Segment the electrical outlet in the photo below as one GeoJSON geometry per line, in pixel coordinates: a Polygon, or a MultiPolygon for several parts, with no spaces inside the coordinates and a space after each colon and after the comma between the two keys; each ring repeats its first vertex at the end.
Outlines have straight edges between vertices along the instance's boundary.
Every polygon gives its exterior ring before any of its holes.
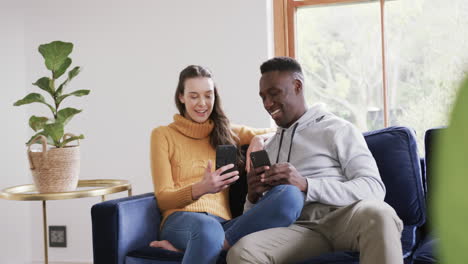
{"type": "Polygon", "coordinates": [[[49,226],[49,246],[52,247],[66,247],[67,245],[66,226],[49,226]]]}

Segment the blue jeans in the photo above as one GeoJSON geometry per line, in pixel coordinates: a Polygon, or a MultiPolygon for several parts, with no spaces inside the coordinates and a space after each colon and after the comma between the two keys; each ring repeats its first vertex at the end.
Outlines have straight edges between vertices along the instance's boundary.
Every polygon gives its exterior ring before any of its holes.
{"type": "Polygon", "coordinates": [[[169,241],[177,248],[185,251],[182,263],[216,263],[218,257],[222,250],[225,238],[229,244],[233,245],[241,238],[251,233],[270,228],[290,226],[300,215],[304,202],[304,196],[298,188],[292,185],[280,185],[273,188],[268,192],[256,203],[254,207],[240,216],[228,221],[220,217],[210,214],[202,212],[176,212],[170,215],[166,220],[162,228],[160,239],[169,241]]]}

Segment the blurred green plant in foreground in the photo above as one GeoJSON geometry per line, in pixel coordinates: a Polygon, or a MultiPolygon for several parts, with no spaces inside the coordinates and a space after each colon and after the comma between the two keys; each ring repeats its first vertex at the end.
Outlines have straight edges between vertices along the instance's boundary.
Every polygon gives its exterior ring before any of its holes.
{"type": "Polygon", "coordinates": [[[468,236],[466,230],[468,219],[468,76],[462,83],[452,113],[449,127],[441,133],[440,140],[436,141],[435,162],[435,174],[433,186],[434,188],[434,197],[431,201],[431,206],[434,218],[434,228],[437,237],[440,237],[439,251],[437,252],[440,257],[440,263],[465,263],[468,259],[468,236]]]}

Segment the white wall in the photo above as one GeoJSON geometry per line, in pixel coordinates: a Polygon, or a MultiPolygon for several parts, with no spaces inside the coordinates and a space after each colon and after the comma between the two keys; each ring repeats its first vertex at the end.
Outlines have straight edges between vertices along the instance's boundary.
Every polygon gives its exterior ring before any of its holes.
{"type": "MultiPolygon", "coordinates": [[[[0,188],[29,183],[30,179],[26,157],[25,144],[27,135],[26,120],[26,109],[13,107],[13,103],[25,94],[26,81],[24,43],[24,18],[21,4],[14,1],[9,2],[0,1],[0,80],[1,85],[0,112],[0,188]]],[[[31,260],[31,228],[30,224],[31,214],[31,203],[0,200],[0,264],[11,264],[24,263],[31,260]]]]}
{"type": "MultiPolygon", "coordinates": [[[[149,166],[149,136],[152,128],[170,123],[176,110],[172,101],[179,71],[189,64],[201,64],[210,67],[218,84],[226,112],[234,122],[257,127],[266,127],[270,125],[269,118],[261,105],[258,93],[259,65],[269,57],[271,47],[269,29],[269,0],[226,0],[170,1],[140,0],[136,1],[94,0],[69,1],[57,0],[27,1],[27,6],[20,10],[25,17],[16,16],[6,9],[0,7],[0,26],[2,37],[0,54],[4,54],[15,67],[15,75],[9,74],[1,100],[1,118],[6,120],[9,128],[6,137],[10,139],[6,149],[1,149],[2,167],[6,156],[11,159],[6,170],[8,176],[0,181],[0,188],[31,181],[26,167],[24,140],[30,133],[26,126],[28,116],[25,112],[11,106],[13,101],[33,90],[30,84],[45,74],[43,60],[37,50],[37,45],[55,40],[71,41],[76,45],[72,55],[73,65],[82,66],[84,70],[69,86],[69,90],[88,89],[92,91],[88,97],[68,99],[69,106],[85,109],[69,125],[67,131],[85,134],[86,139],[81,143],[81,179],[110,178],[131,180],[135,194],[153,191],[149,166]],[[3,30],[11,33],[6,44],[3,40],[3,30]]],[[[90,207],[99,201],[99,197],[74,200],[48,202],[49,225],[66,225],[68,230],[68,248],[50,248],[49,259],[55,261],[92,262],[92,252],[90,207]]],[[[12,236],[0,236],[0,251],[11,246],[6,258],[0,254],[0,263],[22,263],[14,260],[15,254],[22,255],[26,249],[33,251],[21,257],[26,260],[37,261],[43,258],[41,208],[39,203],[0,201],[1,209],[15,207],[10,213],[11,219],[30,218],[30,222],[22,220],[27,229],[15,227],[15,232],[20,235],[12,240],[12,236]],[[15,209],[29,206],[29,210],[15,209]]],[[[47,113],[40,105],[27,108],[29,114],[40,112],[47,113]]],[[[0,74],[11,70],[2,61],[0,74]]],[[[0,232],[7,231],[1,221],[0,232]]],[[[109,198],[121,197],[125,194],[118,194],[109,198]]]]}

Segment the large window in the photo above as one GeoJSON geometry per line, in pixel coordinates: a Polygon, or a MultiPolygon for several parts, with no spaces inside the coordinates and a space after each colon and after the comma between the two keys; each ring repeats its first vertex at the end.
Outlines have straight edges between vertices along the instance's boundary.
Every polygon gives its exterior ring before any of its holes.
{"type": "Polygon", "coordinates": [[[419,138],[422,138],[424,131],[434,126],[448,125],[450,111],[455,98],[457,89],[461,80],[468,72],[468,2],[464,0],[412,0],[410,1],[390,1],[385,3],[385,23],[387,43],[387,75],[389,90],[390,125],[403,125],[412,127],[417,131],[419,138]]]}
{"type": "MultiPolygon", "coordinates": [[[[421,146],[424,131],[431,127],[446,125],[459,82],[468,69],[468,2],[464,0],[418,0],[368,1],[336,0],[275,0],[276,6],[284,7],[283,12],[275,12],[284,15],[284,28],[279,31],[285,37],[275,36],[275,41],[282,49],[276,49],[276,55],[289,55],[297,58],[303,65],[306,77],[306,94],[309,105],[320,101],[326,103],[329,110],[355,124],[363,131],[376,129],[391,125],[404,125],[415,129],[421,146]]],[[[283,24],[275,23],[276,29],[283,24]]]]}
{"type": "Polygon", "coordinates": [[[303,66],[308,89],[306,91],[307,101],[311,104],[315,102],[325,102],[329,110],[355,124],[363,131],[382,127],[383,123],[380,112],[382,103],[382,65],[380,39],[380,8],[378,3],[362,3],[364,4],[323,6],[310,6],[299,8],[296,13],[296,56],[303,66]]]}

